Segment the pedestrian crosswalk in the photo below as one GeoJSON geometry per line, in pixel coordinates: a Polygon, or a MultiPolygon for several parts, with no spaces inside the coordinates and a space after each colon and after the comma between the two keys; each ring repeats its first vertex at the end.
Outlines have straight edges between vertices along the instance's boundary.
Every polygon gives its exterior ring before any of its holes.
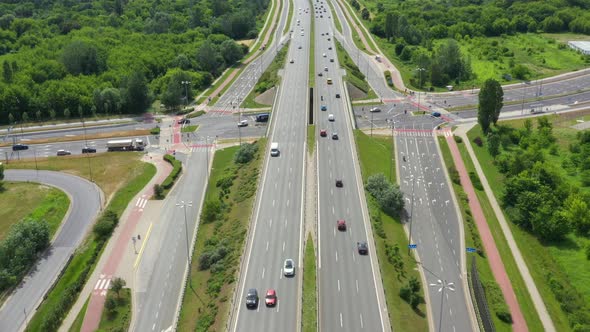
{"type": "Polygon", "coordinates": [[[111,280],[111,276],[109,276],[101,275],[95,285],[94,290],[96,293],[97,291],[100,296],[106,296],[108,290],[110,286],[111,280]]]}
{"type": "Polygon", "coordinates": [[[191,152],[205,151],[209,151],[216,146],[213,144],[194,144],[190,146],[191,152]]]}
{"type": "Polygon", "coordinates": [[[145,207],[148,201],[148,199],[142,196],[143,197],[138,198],[135,205],[137,207],[141,210],[143,210],[145,207]]]}
{"type": "Polygon", "coordinates": [[[448,137],[452,136],[452,133],[450,129],[446,130],[437,130],[433,131],[429,130],[402,129],[397,129],[393,132],[395,136],[410,137],[428,137],[436,135],[437,136],[444,136],[448,137]]]}

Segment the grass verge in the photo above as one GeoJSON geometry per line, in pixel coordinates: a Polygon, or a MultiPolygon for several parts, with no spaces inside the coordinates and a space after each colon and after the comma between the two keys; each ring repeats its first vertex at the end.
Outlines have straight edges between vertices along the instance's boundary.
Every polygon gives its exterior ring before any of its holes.
{"type": "Polygon", "coordinates": [[[4,182],[5,191],[0,192],[0,241],[4,239],[10,227],[23,219],[30,218],[37,220],[44,219],[48,223],[50,230],[50,238],[54,235],[65,215],[70,203],[69,199],[65,193],[58,189],[40,184],[26,182],[4,182]]]}
{"type": "Polygon", "coordinates": [[[79,332],[81,329],[89,301],[90,297],[88,297],[88,298],[85,302],[85,303],[76,317],[76,318],[72,325],[69,329],[68,332],[79,332]]]}
{"type": "Polygon", "coordinates": [[[357,66],[343,47],[339,41],[335,40],[337,55],[340,65],[344,67],[347,73],[344,77],[345,80],[367,94],[367,98],[374,98],[377,96],[370,87],[366,79],[365,75],[361,72],[357,66]]]}
{"type": "Polygon", "coordinates": [[[331,9],[332,17],[333,17],[336,30],[342,33],[342,26],[334,7],[331,1],[327,1],[327,2],[331,9]]]}
{"type": "Polygon", "coordinates": [[[193,118],[201,116],[207,113],[203,110],[200,110],[192,113],[187,114],[186,118],[193,118]]]}
{"type": "Polygon", "coordinates": [[[309,153],[313,153],[315,148],[315,140],[316,142],[315,135],[315,125],[308,125],[307,128],[307,145],[308,151],[309,153]]]}
{"type": "Polygon", "coordinates": [[[186,126],[182,126],[181,131],[181,133],[188,133],[193,132],[197,130],[199,126],[197,125],[188,125],[186,126]]]}
{"type": "MultiPolygon", "coordinates": [[[[26,331],[55,331],[75,301],[87,280],[87,278],[92,272],[106,242],[96,237],[92,231],[75,252],[71,260],[63,271],[62,275],[40,305],[28,325],[26,331]]],[[[116,192],[105,210],[113,211],[119,217],[133,198],[149,181],[156,174],[156,168],[151,164],[136,162],[134,168],[125,176],[118,177],[119,181],[122,181],[120,189],[116,192]]],[[[131,153],[127,152],[128,158],[131,153]]]]}
{"type": "MultiPolygon", "coordinates": [[[[100,133],[88,135],[84,136],[85,135],[62,136],[39,139],[33,139],[25,142],[27,145],[36,144],[40,144],[60,142],[80,141],[89,140],[111,138],[125,137],[136,136],[142,136],[149,135],[151,131],[150,129],[137,129],[139,130],[116,131],[111,131],[100,133]]],[[[4,147],[11,146],[13,143],[0,143],[0,147],[4,147]]]]}
{"type": "MultiPolygon", "coordinates": [[[[551,246],[545,246],[534,236],[527,232],[521,229],[509,220],[507,214],[503,213],[514,238],[532,276],[550,315],[557,331],[569,331],[570,329],[567,316],[562,309],[560,304],[551,291],[549,278],[557,280],[562,283],[569,284],[568,277],[564,270],[564,267],[559,265],[551,252],[551,246]]],[[[504,177],[497,168],[485,145],[480,147],[476,144],[472,144],[474,151],[496,199],[499,201],[504,189],[504,177]]],[[[472,143],[475,137],[485,137],[482,133],[479,124],[467,133],[467,135],[472,143]]],[[[569,251],[565,250],[556,255],[570,255],[569,251]]],[[[584,266],[577,264],[578,267],[584,266]]],[[[559,251],[559,247],[555,248],[559,251]]]]}
{"type": "MultiPolygon", "coordinates": [[[[463,161],[468,172],[488,224],[508,275],[511,281],[514,291],[528,327],[532,331],[542,331],[543,327],[513,257],[494,212],[481,185],[473,164],[463,143],[457,143],[463,161]]],[[[499,319],[497,314],[508,308],[491,270],[487,258],[483,255],[475,255],[479,276],[486,290],[487,300],[497,331],[511,331],[511,325],[499,319]]],[[[461,185],[452,181],[453,188],[459,204],[465,228],[465,241],[466,247],[472,247],[482,250],[479,234],[470,212],[466,195],[461,185]]],[[[444,137],[438,137],[443,158],[447,168],[454,164],[448,145],[444,137]]],[[[472,269],[467,268],[469,275],[472,269]]],[[[471,258],[466,262],[470,264],[471,258]]]]}
{"type": "Polygon", "coordinates": [[[219,331],[225,329],[239,267],[256,192],[260,170],[264,157],[266,139],[260,139],[255,143],[258,148],[252,160],[245,164],[236,164],[233,160],[239,147],[232,147],[216,151],[206,193],[192,260],[189,284],[184,293],[178,326],[178,331],[219,331]]]}
{"type": "Polygon", "coordinates": [[[303,307],[302,318],[302,332],[312,332],[317,331],[317,318],[318,314],[317,309],[316,261],[314,246],[311,234],[307,236],[304,259],[303,284],[303,296],[302,303],[303,307]]]}
{"type": "MultiPolygon", "coordinates": [[[[371,55],[373,52],[377,52],[377,48],[375,44],[371,38],[370,38],[369,34],[365,29],[365,25],[361,20],[348,2],[345,2],[347,9],[351,16],[354,22],[359,28],[366,41],[371,49],[372,50],[367,50],[371,55]]],[[[351,27],[353,31],[355,29],[351,27]]]]}
{"type": "Polygon", "coordinates": [[[309,63],[309,88],[315,87],[315,71],[316,73],[315,64],[315,41],[314,37],[315,33],[315,20],[313,17],[314,13],[313,12],[313,2],[310,0],[310,7],[312,11],[310,15],[311,15],[310,30],[310,38],[309,63]]]}
{"type": "MultiPolygon", "coordinates": [[[[426,316],[426,306],[422,303],[415,310],[399,296],[400,290],[410,278],[414,277],[420,280],[420,276],[413,258],[401,253],[397,269],[392,262],[392,258],[389,254],[397,248],[402,250],[408,246],[407,237],[401,222],[384,213],[369,193],[365,192],[373,229],[375,242],[389,316],[394,331],[428,331],[428,324],[426,316]]],[[[392,156],[393,145],[392,138],[388,136],[377,136],[371,137],[358,130],[354,131],[361,167],[361,171],[364,184],[369,176],[380,173],[389,174],[391,179],[395,182],[395,176],[392,172],[394,163],[392,156]]]]}
{"type": "Polygon", "coordinates": [[[171,164],[173,168],[169,175],[166,178],[159,186],[160,187],[155,187],[155,193],[154,195],[156,199],[164,199],[172,188],[176,180],[182,171],[182,162],[178,160],[173,156],[169,154],[164,155],[164,160],[171,164]]]}
{"type": "Polygon", "coordinates": [[[261,108],[269,106],[267,105],[259,104],[254,100],[257,96],[265,92],[271,88],[276,87],[280,80],[278,73],[279,70],[285,66],[287,53],[289,48],[289,42],[286,43],[277,54],[273,61],[261,76],[252,90],[244,100],[240,106],[240,107],[255,108],[261,108]]]}
{"type": "Polygon", "coordinates": [[[293,17],[294,8],[294,4],[293,0],[289,0],[289,10],[286,24],[283,30],[282,34],[284,35],[288,33],[290,28],[293,17]]]}
{"type": "Polygon", "coordinates": [[[98,332],[117,331],[128,331],[131,320],[131,309],[132,305],[131,300],[131,292],[129,288],[122,288],[118,296],[113,290],[108,290],[106,302],[114,301],[115,307],[110,310],[106,307],[103,311],[100,322],[98,332]]]}

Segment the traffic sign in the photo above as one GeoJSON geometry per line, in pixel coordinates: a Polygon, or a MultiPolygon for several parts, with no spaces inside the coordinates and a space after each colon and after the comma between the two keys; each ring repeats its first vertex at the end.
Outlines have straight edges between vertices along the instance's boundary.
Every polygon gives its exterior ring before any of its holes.
{"type": "Polygon", "coordinates": [[[477,252],[477,249],[475,248],[468,247],[467,246],[466,251],[472,253],[477,252]]]}
{"type": "Polygon", "coordinates": [[[416,249],[417,248],[417,244],[410,244],[409,243],[408,248],[412,249],[416,249]]]}

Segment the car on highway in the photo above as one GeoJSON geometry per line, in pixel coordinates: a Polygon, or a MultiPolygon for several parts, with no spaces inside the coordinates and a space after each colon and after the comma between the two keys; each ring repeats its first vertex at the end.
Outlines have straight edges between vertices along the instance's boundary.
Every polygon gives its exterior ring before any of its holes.
{"type": "Polygon", "coordinates": [[[323,57],[327,57],[326,53],[323,53],[322,55],[323,57]]]}
{"type": "Polygon", "coordinates": [[[343,187],[343,180],[341,179],[336,179],[335,182],[336,187],[343,187]]]}
{"type": "Polygon", "coordinates": [[[277,297],[276,292],[274,289],[271,289],[267,290],[265,298],[265,303],[267,307],[275,306],[277,302],[277,297]]]}
{"type": "Polygon", "coordinates": [[[12,150],[15,151],[27,150],[29,149],[28,145],[20,144],[16,144],[12,146],[12,150]]]}
{"type": "Polygon", "coordinates": [[[329,114],[328,116],[328,120],[333,122],[334,120],[335,122],[335,118],[333,114],[329,114]]]}
{"type": "Polygon", "coordinates": [[[367,255],[368,253],[368,245],[366,241],[360,241],[362,242],[357,242],[357,246],[358,252],[360,255],[367,255]]]}
{"type": "Polygon", "coordinates": [[[432,115],[434,117],[440,117],[441,115],[441,113],[439,112],[432,112],[431,116],[432,115]]]}
{"type": "Polygon", "coordinates": [[[321,129],[320,132],[320,136],[322,137],[326,137],[327,135],[327,130],[325,129],[321,129]]]}
{"type": "MultiPolygon", "coordinates": [[[[294,63],[294,59],[290,59],[290,63],[293,64],[294,63]]],[[[302,35],[303,35],[303,34],[302,33],[302,35]]]]}
{"type": "Polygon", "coordinates": [[[258,122],[268,122],[270,114],[268,113],[264,113],[256,115],[255,121],[258,122]]]}
{"type": "Polygon", "coordinates": [[[322,77],[323,75],[322,71],[321,73],[320,71],[318,74],[319,77],[322,77]]]}
{"type": "Polygon", "coordinates": [[[328,72],[328,67],[324,67],[324,71],[327,72],[328,72]]]}
{"type": "Polygon", "coordinates": [[[320,107],[321,111],[326,111],[327,110],[327,106],[325,105],[321,105],[321,109],[320,107]]]}
{"type": "Polygon", "coordinates": [[[379,112],[381,112],[381,109],[377,107],[374,107],[370,109],[370,112],[374,113],[379,112]]]}
{"type": "Polygon", "coordinates": [[[246,297],[246,304],[247,308],[256,308],[258,305],[259,298],[258,295],[257,290],[253,288],[252,288],[248,290],[246,297]]]}
{"type": "Polygon", "coordinates": [[[332,85],[333,83],[333,82],[331,78],[327,78],[327,83],[328,85],[332,85]]]}
{"type": "Polygon", "coordinates": [[[331,45],[329,48],[328,46],[328,50],[332,50],[332,49],[331,45]]]}
{"type": "Polygon", "coordinates": [[[284,275],[289,277],[295,275],[295,268],[294,261],[291,259],[286,259],[284,263],[283,271],[284,275]]]}
{"type": "Polygon", "coordinates": [[[237,125],[239,127],[244,127],[248,126],[248,120],[242,120],[238,122],[237,125]]]}
{"type": "Polygon", "coordinates": [[[332,139],[334,140],[338,140],[339,138],[338,134],[337,132],[333,132],[332,135],[332,139]]]}
{"type": "Polygon", "coordinates": [[[298,49],[302,49],[302,46],[300,45],[299,44],[298,49]]]}
{"type": "Polygon", "coordinates": [[[82,148],[82,152],[83,154],[86,153],[96,153],[96,148],[87,147],[83,147],[85,148],[82,148]]]}
{"type": "Polygon", "coordinates": [[[334,59],[332,58],[331,57],[330,62],[334,62],[334,59]]]}
{"type": "Polygon", "coordinates": [[[346,231],[346,227],[347,228],[345,220],[341,219],[339,220],[337,220],[337,229],[340,231],[346,231]]]}
{"type": "Polygon", "coordinates": [[[178,124],[189,124],[192,122],[189,119],[183,118],[179,120],[178,119],[178,124]]]}
{"type": "Polygon", "coordinates": [[[331,41],[331,38],[327,38],[328,41],[331,41]]]}
{"type": "Polygon", "coordinates": [[[57,151],[57,156],[62,156],[71,155],[71,152],[66,150],[61,149],[57,151]]]}
{"type": "Polygon", "coordinates": [[[336,93],[335,96],[336,98],[340,98],[341,97],[339,93],[336,93]]]}

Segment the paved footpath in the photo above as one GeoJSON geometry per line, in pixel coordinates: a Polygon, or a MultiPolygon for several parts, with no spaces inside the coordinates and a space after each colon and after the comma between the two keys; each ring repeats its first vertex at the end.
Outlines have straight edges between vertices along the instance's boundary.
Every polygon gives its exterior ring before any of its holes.
{"type": "MultiPolygon", "coordinates": [[[[97,330],[99,325],[106,298],[107,291],[113,278],[117,277],[118,269],[123,257],[128,250],[131,240],[138,241],[136,237],[136,226],[142,218],[144,213],[144,209],[148,201],[153,194],[153,184],[162,182],[168,175],[172,169],[171,165],[163,160],[161,155],[145,155],[144,160],[155,164],[158,172],[141,193],[136,196],[134,200],[135,204],[129,206],[126,212],[127,216],[122,216],[116,233],[110,242],[102,256],[106,261],[102,267],[95,270],[101,272],[93,274],[87,285],[94,285],[92,291],[87,309],[81,330],[83,332],[89,332],[97,330]]],[[[80,299],[85,300],[86,296],[80,296],[80,299]]],[[[133,266],[127,266],[130,270],[133,266]]]]}
{"type": "Polygon", "coordinates": [[[461,185],[467,195],[469,203],[469,207],[478,229],[487,258],[494,276],[501,290],[510,311],[513,322],[512,326],[513,331],[520,332],[528,331],[528,329],[509,278],[507,274],[503,263],[477,197],[467,171],[460,154],[457,144],[452,136],[446,136],[447,141],[457,170],[460,176],[461,185]]]}

